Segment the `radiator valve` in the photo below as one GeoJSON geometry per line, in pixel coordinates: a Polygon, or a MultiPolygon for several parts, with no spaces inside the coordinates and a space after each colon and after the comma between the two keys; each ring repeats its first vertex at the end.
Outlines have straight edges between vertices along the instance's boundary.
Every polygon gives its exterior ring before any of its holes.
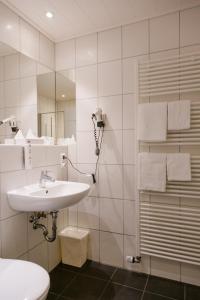
{"type": "Polygon", "coordinates": [[[141,263],[141,256],[134,256],[136,257],[132,256],[126,256],[126,261],[130,263],[141,263]]]}

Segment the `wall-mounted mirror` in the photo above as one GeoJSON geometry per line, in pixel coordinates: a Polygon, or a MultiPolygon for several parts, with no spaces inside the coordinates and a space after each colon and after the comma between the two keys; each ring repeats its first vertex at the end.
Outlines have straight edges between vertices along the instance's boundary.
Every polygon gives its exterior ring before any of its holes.
{"type": "Polygon", "coordinates": [[[38,115],[38,135],[39,137],[43,136],[56,137],[56,112],[55,91],[55,85],[56,87],[55,78],[55,72],[47,71],[48,72],[44,72],[41,74],[37,75],[37,85],[38,115]]]}
{"type": "Polygon", "coordinates": [[[68,70],[56,73],[56,105],[57,127],[57,134],[56,134],[58,138],[68,138],[76,135],[76,91],[75,74],[75,70],[71,69],[73,70],[68,70]]]}
{"type": "MultiPolygon", "coordinates": [[[[30,128],[36,136],[48,136],[58,138],[68,138],[76,134],[76,95],[75,70],[62,71],[57,73],[51,70],[28,57],[20,53],[8,46],[0,42],[0,121],[10,116],[14,116],[18,127],[25,136],[30,128]]],[[[14,136],[12,129],[7,123],[0,126],[0,142],[3,143],[5,138],[9,138],[14,136]]]]}

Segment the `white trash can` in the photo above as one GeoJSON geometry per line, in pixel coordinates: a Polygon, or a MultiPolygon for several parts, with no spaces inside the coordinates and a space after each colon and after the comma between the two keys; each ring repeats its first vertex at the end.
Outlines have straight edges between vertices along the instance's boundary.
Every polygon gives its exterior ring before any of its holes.
{"type": "Polygon", "coordinates": [[[60,238],[61,245],[61,249],[62,263],[78,267],[80,267],[87,261],[88,241],[89,231],[71,227],[67,227],[64,229],[58,234],[60,238]]]}

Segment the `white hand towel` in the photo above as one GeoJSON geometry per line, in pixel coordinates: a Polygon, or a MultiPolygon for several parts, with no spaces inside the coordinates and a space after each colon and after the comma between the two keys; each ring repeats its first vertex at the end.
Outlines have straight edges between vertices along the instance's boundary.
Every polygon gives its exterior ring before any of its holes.
{"type": "Polygon", "coordinates": [[[168,130],[178,130],[189,129],[190,127],[190,102],[189,100],[185,100],[183,101],[179,101],[169,102],[168,105],[168,130]]]}
{"type": "Polygon", "coordinates": [[[157,191],[164,192],[166,189],[166,154],[156,153],[140,153],[139,156],[139,175],[138,186],[139,190],[157,191]]]}
{"type": "Polygon", "coordinates": [[[138,140],[145,141],[165,141],[167,136],[167,104],[168,103],[165,102],[161,103],[151,103],[139,104],[138,109],[138,140]]]}
{"type": "Polygon", "coordinates": [[[167,175],[168,181],[191,181],[191,163],[190,154],[188,153],[169,153],[171,154],[167,154],[167,175]]]}

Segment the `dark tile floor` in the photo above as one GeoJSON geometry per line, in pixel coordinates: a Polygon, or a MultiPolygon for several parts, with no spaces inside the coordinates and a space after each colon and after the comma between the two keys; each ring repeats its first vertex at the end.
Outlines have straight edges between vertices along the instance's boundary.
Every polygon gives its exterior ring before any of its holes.
{"type": "Polygon", "coordinates": [[[50,291],[47,300],[125,300],[200,300],[200,287],[190,285],[178,282],[144,274],[128,271],[90,261],[87,261],[81,269],[62,264],[59,265],[50,273],[51,283],[50,291]]]}

